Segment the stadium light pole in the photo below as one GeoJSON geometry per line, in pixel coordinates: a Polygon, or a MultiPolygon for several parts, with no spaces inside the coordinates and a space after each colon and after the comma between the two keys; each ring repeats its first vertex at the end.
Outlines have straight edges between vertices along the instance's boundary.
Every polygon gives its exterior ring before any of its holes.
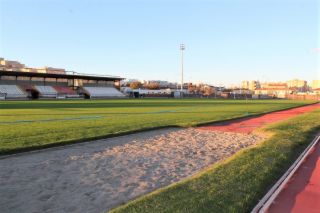
{"type": "Polygon", "coordinates": [[[181,43],[183,44],[180,44],[181,58],[181,92],[183,91],[183,87],[184,75],[184,57],[183,52],[185,49],[185,44],[181,43]]]}

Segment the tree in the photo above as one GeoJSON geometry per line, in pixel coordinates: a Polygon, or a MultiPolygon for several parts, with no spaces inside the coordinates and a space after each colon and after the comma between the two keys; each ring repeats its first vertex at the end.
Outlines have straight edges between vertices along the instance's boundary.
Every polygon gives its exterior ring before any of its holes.
{"type": "Polygon", "coordinates": [[[188,92],[190,93],[194,93],[195,89],[195,87],[191,84],[193,83],[189,83],[188,86],[188,92]]]}
{"type": "Polygon", "coordinates": [[[142,87],[142,84],[139,82],[131,82],[130,84],[130,88],[133,89],[137,89],[142,87]]]}
{"type": "Polygon", "coordinates": [[[214,91],[212,87],[208,86],[207,86],[203,88],[205,89],[204,90],[203,95],[208,96],[212,95],[214,91]]]}
{"type": "Polygon", "coordinates": [[[151,83],[150,83],[144,86],[147,87],[145,88],[152,90],[156,90],[160,88],[160,87],[159,83],[153,82],[151,83]]]}

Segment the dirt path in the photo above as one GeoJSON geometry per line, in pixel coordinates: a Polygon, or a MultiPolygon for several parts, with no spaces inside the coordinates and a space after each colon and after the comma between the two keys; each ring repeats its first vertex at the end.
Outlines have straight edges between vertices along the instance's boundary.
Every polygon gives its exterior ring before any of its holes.
{"type": "Polygon", "coordinates": [[[105,211],[138,196],[180,180],[220,160],[228,157],[243,148],[258,143],[262,138],[255,135],[246,135],[235,133],[230,133],[207,131],[200,131],[193,128],[187,129],[167,129],[135,134],[71,146],[46,150],[14,156],[0,160],[0,204],[2,213],[9,212],[96,212],[105,211]]]}

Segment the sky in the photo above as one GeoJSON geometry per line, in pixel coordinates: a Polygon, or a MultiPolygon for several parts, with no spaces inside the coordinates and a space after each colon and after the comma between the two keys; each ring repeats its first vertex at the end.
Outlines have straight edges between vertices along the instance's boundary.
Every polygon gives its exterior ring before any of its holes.
{"type": "Polygon", "coordinates": [[[0,0],[0,56],[10,60],[17,60],[31,67],[51,66],[82,73],[113,75],[134,79],[180,81],[181,64],[179,44],[184,43],[186,47],[184,54],[184,81],[209,83],[216,86],[238,84],[243,80],[282,81],[296,78],[308,80],[320,79],[320,25],[320,1],[314,0],[150,0],[0,0]]]}

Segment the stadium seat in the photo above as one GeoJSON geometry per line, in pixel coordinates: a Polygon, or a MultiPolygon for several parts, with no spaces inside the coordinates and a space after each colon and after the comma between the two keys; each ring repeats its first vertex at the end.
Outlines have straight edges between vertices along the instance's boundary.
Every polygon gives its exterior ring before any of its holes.
{"type": "Polygon", "coordinates": [[[0,85],[0,93],[5,94],[5,98],[17,99],[26,98],[27,98],[27,94],[26,94],[16,85],[0,85]]]}
{"type": "Polygon", "coordinates": [[[78,98],[80,97],[75,91],[68,87],[58,86],[53,86],[53,87],[57,92],[59,97],[64,96],[66,98],[78,98]]]}
{"type": "Polygon", "coordinates": [[[115,98],[125,97],[125,95],[115,88],[113,87],[84,87],[83,89],[87,92],[91,99],[92,98],[108,98],[117,97],[115,98]]]}
{"type": "Polygon", "coordinates": [[[40,96],[40,97],[47,98],[56,98],[57,96],[57,91],[51,86],[35,86],[35,89],[39,92],[40,96]]]}

